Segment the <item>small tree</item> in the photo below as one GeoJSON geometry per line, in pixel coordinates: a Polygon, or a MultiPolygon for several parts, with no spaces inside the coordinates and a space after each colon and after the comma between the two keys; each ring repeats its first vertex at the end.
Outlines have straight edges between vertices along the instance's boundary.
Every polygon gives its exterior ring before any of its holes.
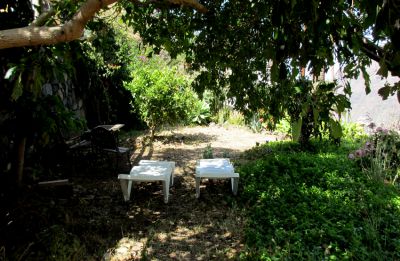
{"type": "Polygon", "coordinates": [[[150,129],[151,137],[153,141],[155,132],[159,127],[165,124],[174,124],[186,121],[192,115],[191,111],[199,104],[194,93],[191,89],[189,78],[178,72],[176,67],[170,68],[162,64],[161,59],[150,59],[143,56],[138,58],[142,61],[135,65],[133,72],[133,80],[129,83],[125,84],[125,88],[131,91],[133,98],[133,106],[140,116],[150,129]]]}
{"type": "Polygon", "coordinates": [[[311,136],[319,137],[324,133],[328,133],[331,140],[335,141],[339,141],[342,135],[342,130],[339,122],[340,116],[345,110],[351,108],[349,98],[350,90],[349,86],[345,86],[343,94],[337,92],[337,87],[336,83],[331,83],[321,82],[314,84],[310,81],[306,80],[299,80],[293,89],[294,93],[292,94],[293,98],[288,102],[287,107],[288,114],[291,120],[292,126],[292,133],[293,139],[300,142],[303,146],[307,147],[311,136]]]}

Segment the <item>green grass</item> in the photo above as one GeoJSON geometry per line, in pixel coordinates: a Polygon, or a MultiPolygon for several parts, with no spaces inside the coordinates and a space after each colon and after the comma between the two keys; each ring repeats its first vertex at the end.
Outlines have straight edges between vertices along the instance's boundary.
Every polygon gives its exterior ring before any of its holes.
{"type": "Polygon", "coordinates": [[[280,142],[258,147],[246,153],[253,161],[238,167],[241,177],[242,191],[241,197],[242,205],[247,211],[246,243],[247,251],[241,254],[241,258],[247,260],[400,260],[400,195],[396,188],[369,179],[353,161],[347,159],[348,152],[357,147],[358,144],[343,142],[341,147],[332,146],[326,143],[315,143],[314,152],[301,152],[296,144],[280,142]]]}

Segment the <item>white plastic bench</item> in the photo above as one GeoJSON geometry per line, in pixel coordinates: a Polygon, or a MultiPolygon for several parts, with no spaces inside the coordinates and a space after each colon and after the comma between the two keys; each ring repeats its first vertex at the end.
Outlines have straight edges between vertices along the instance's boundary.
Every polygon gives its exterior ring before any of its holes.
{"type": "Polygon", "coordinates": [[[175,162],[142,160],[139,162],[139,166],[135,166],[131,168],[130,174],[119,174],[118,177],[120,181],[121,187],[125,201],[129,201],[133,182],[143,182],[162,181],[163,187],[164,202],[168,204],[169,194],[169,189],[172,184],[173,186],[173,174],[175,167],[175,162]]]}
{"type": "Polygon", "coordinates": [[[166,161],[148,160],[140,160],[139,163],[139,165],[153,165],[166,166],[171,168],[171,174],[170,185],[173,186],[174,182],[174,178],[175,162],[171,161],[166,161]]]}
{"type": "Polygon", "coordinates": [[[239,174],[234,172],[234,168],[229,159],[221,158],[215,159],[201,159],[197,161],[195,178],[196,182],[196,198],[200,198],[200,186],[201,178],[214,179],[226,179],[231,178],[231,183],[232,191],[234,195],[237,195],[238,186],[239,178],[239,174]]]}

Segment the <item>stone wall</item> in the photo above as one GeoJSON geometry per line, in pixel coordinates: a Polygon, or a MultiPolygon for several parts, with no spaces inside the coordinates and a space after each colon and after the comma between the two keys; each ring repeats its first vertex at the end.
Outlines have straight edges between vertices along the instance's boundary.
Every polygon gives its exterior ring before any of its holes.
{"type": "Polygon", "coordinates": [[[69,78],[67,74],[64,74],[64,83],[57,82],[59,83],[47,83],[43,86],[42,90],[42,94],[46,96],[49,95],[57,95],[61,99],[63,103],[66,108],[74,113],[78,118],[85,119],[85,113],[82,98],[76,96],[76,87],[69,78]]]}

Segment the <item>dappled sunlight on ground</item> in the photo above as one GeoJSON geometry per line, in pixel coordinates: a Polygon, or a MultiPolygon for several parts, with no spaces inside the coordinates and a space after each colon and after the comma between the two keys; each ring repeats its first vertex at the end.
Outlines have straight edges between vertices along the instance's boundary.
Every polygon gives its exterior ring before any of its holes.
{"type": "MultiPolygon", "coordinates": [[[[35,258],[39,251],[49,251],[60,244],[66,247],[60,250],[65,256],[77,260],[138,260],[142,259],[157,260],[222,260],[237,259],[239,254],[243,249],[243,217],[236,205],[236,198],[232,195],[230,180],[202,181],[200,199],[195,198],[195,181],[194,176],[196,160],[200,159],[206,146],[211,143],[215,157],[227,156],[234,158],[245,150],[251,148],[258,142],[262,142],[270,137],[237,129],[231,129],[214,126],[211,131],[208,127],[186,128],[160,134],[152,145],[148,144],[145,139],[135,138],[135,149],[131,158],[134,165],[139,159],[171,160],[176,162],[175,181],[170,190],[169,204],[163,202],[162,184],[158,182],[140,183],[132,188],[131,201],[124,202],[119,182],[113,168],[105,169],[91,169],[87,168],[77,169],[78,173],[69,178],[70,188],[66,193],[59,193],[57,188],[49,191],[29,190],[15,202],[8,202],[6,216],[0,216],[2,228],[1,233],[7,234],[7,244],[3,243],[5,251],[15,251],[14,258],[35,258]],[[76,242],[75,249],[65,242],[76,242]],[[31,213],[26,215],[20,213],[31,213]]],[[[44,256],[48,252],[41,252],[44,256]]]]}
{"type": "Polygon", "coordinates": [[[242,236],[241,231],[243,219],[237,212],[236,208],[226,205],[226,203],[219,203],[212,204],[206,200],[191,205],[192,209],[174,205],[173,208],[177,208],[181,207],[181,213],[174,211],[168,215],[147,209],[140,211],[131,212],[127,214],[128,218],[139,225],[144,225],[139,221],[141,220],[131,216],[135,214],[145,216],[146,219],[153,219],[149,226],[141,228],[146,232],[123,230],[133,238],[137,239],[128,241],[123,238],[113,247],[107,251],[114,260],[131,260],[132,255],[137,255],[138,249],[141,251],[141,257],[148,257],[154,260],[224,260],[237,258],[236,254],[240,251],[243,246],[241,243],[242,236]]]}
{"type": "Polygon", "coordinates": [[[141,159],[171,160],[176,162],[175,177],[175,182],[170,191],[170,201],[166,206],[162,201],[161,183],[142,183],[132,189],[133,200],[128,203],[126,215],[132,222],[134,229],[124,228],[125,233],[129,233],[134,238],[140,238],[139,242],[144,242],[142,256],[154,260],[222,260],[237,259],[243,247],[242,241],[243,221],[242,215],[235,206],[235,197],[231,194],[230,180],[203,181],[200,187],[201,191],[201,199],[195,199],[195,181],[194,177],[196,160],[200,159],[206,146],[210,143],[213,150],[214,157],[226,157],[235,158],[240,155],[243,151],[267,140],[273,140],[273,137],[249,132],[239,128],[232,129],[215,126],[210,128],[185,128],[178,130],[168,131],[158,134],[153,144],[148,143],[144,138],[139,137],[136,144],[137,148],[132,157],[133,161],[137,162],[141,159]]]}

